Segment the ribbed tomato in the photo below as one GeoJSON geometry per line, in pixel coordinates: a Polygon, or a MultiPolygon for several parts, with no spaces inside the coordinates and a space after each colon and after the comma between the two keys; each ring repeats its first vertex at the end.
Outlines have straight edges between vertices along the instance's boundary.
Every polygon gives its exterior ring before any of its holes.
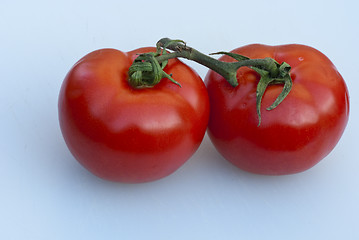
{"type": "Polygon", "coordinates": [[[180,83],[181,87],[177,86],[167,79],[162,79],[160,83],[150,88],[132,88],[128,81],[128,71],[130,66],[139,53],[156,52],[156,48],[142,48],[127,53],[113,49],[101,49],[88,54],[76,63],[67,75],[63,83],[59,97],[59,119],[62,132],[67,145],[73,155],[83,166],[96,175],[107,180],[133,183],[152,181],[166,176],[172,173],[188,160],[200,145],[207,127],[209,112],[209,101],[205,85],[197,73],[189,67],[177,59],[171,59],[164,70],[169,73],[180,83]]]}
{"type": "MultiPolygon", "coordinates": [[[[340,139],[348,121],[349,111],[349,99],[346,84],[334,65],[326,56],[317,50],[307,46],[294,44],[277,46],[272,46],[253,44],[236,49],[231,52],[254,59],[269,57],[275,59],[278,63],[287,62],[291,67],[292,89],[289,94],[278,107],[270,111],[264,109],[271,105],[282,90],[282,86],[274,85],[268,87],[262,99],[262,120],[259,127],[256,109],[256,89],[260,76],[250,68],[245,67],[238,69],[237,76],[239,84],[235,89],[220,75],[211,70],[208,73],[205,80],[210,100],[210,117],[208,129],[209,135],[217,150],[228,160],[240,168],[254,173],[274,175],[290,174],[300,172],[310,168],[330,153],[340,139]]],[[[223,56],[220,60],[229,62],[236,61],[228,56],[223,56]]]]}

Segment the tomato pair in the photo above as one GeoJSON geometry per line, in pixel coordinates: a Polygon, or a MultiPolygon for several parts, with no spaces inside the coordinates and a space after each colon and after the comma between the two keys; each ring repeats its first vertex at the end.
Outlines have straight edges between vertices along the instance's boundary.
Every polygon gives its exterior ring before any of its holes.
{"type": "MultiPolygon", "coordinates": [[[[293,83],[292,90],[283,102],[273,111],[262,111],[262,121],[259,127],[256,111],[256,89],[260,75],[248,68],[240,68],[237,73],[238,87],[233,87],[220,75],[210,70],[207,75],[204,83],[195,71],[177,59],[170,59],[163,71],[171,74],[181,87],[165,78],[153,87],[133,88],[128,81],[128,70],[139,53],[155,52],[156,48],[142,48],[126,53],[113,49],[101,49],[88,54],[76,63],[65,78],[59,95],[59,119],[62,132],[67,145],[73,155],[83,166],[96,175],[107,180],[133,183],[151,181],[162,178],[172,173],[187,161],[200,146],[208,125],[208,133],[214,145],[223,156],[237,166],[248,171],[263,174],[286,174],[298,172],[308,169],[328,154],[334,147],[342,134],[348,120],[349,108],[348,93],[344,81],[331,62],[321,53],[311,48],[300,45],[290,45],[274,47],[259,45],[250,45],[232,51],[251,58],[271,57],[280,62],[285,61],[292,66],[291,76],[293,83]]],[[[262,106],[269,106],[281,91],[281,86],[269,86],[262,99],[262,106]]],[[[236,60],[224,55],[221,60],[227,62],[236,60]]]]}

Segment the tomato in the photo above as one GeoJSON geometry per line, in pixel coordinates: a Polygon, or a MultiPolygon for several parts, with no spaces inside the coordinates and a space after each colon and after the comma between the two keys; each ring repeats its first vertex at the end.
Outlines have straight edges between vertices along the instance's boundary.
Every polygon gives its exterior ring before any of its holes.
{"type": "Polygon", "coordinates": [[[153,181],[164,177],[172,173],[187,161],[200,145],[206,131],[209,114],[209,104],[208,95],[204,83],[197,73],[179,60],[175,59],[170,60],[164,71],[173,74],[173,78],[180,83],[181,87],[177,86],[167,79],[163,79],[156,85],[151,88],[144,88],[136,89],[130,86],[127,73],[130,66],[139,53],[156,52],[156,48],[141,48],[127,53],[113,49],[101,49],[90,53],[77,62],[68,73],[62,85],[58,103],[60,127],[67,146],[75,158],[87,169],[94,174],[104,179],[115,181],[133,183],[153,181]]]}
{"type": "MultiPolygon", "coordinates": [[[[241,169],[258,174],[273,175],[280,175],[297,173],[309,169],[330,153],[339,140],[347,124],[349,113],[349,100],[347,87],[343,79],[331,61],[323,54],[317,50],[307,46],[294,44],[277,46],[272,46],[253,44],[232,50],[231,52],[253,58],[274,58],[278,63],[287,62],[291,67],[292,89],[289,94],[278,107],[270,111],[264,109],[271,105],[282,90],[283,86],[279,85],[272,85],[268,87],[263,97],[261,106],[262,118],[262,123],[258,127],[258,118],[256,110],[256,89],[260,76],[254,71],[247,67],[240,68],[237,72],[238,86],[234,88],[220,75],[210,70],[205,79],[210,101],[210,118],[208,128],[208,133],[211,140],[223,157],[241,169]]],[[[219,59],[226,62],[236,61],[228,56],[224,56],[219,59]]]]}

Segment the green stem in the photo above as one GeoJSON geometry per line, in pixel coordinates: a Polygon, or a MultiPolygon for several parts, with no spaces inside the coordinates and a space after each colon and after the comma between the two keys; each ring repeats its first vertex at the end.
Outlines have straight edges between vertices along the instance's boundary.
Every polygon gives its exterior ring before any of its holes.
{"type": "MultiPolygon", "coordinates": [[[[178,44],[174,45],[170,45],[166,48],[175,51],[175,52],[168,54],[162,55],[156,58],[159,62],[173,58],[177,58],[179,57],[194,61],[218,73],[222,76],[229,81],[231,81],[231,86],[235,86],[239,84],[232,80],[236,77],[236,72],[237,68],[231,64],[226,63],[213,58],[206,55],[194,49],[182,44],[178,44]]],[[[158,42],[160,43],[165,39],[162,39],[158,42]]]]}
{"type": "Polygon", "coordinates": [[[183,58],[194,61],[200,64],[205,66],[221,75],[234,87],[238,86],[238,82],[236,77],[238,68],[246,66],[251,66],[269,70],[271,76],[277,76],[279,71],[277,66],[274,60],[270,58],[260,59],[255,59],[243,58],[243,60],[235,62],[223,62],[216,59],[208,56],[200,52],[193,48],[189,47],[182,43],[178,41],[171,43],[172,39],[164,38],[159,40],[156,47],[162,47],[166,46],[166,49],[173,50],[174,52],[156,57],[156,59],[160,62],[174,58],[182,57],[183,58]]]}
{"type": "Polygon", "coordinates": [[[290,75],[290,66],[284,62],[280,64],[271,58],[257,59],[253,59],[237,54],[225,52],[219,52],[215,54],[224,54],[233,58],[238,61],[232,62],[223,62],[206,55],[193,48],[189,47],[181,40],[172,40],[167,38],[163,38],[157,42],[157,52],[142,54],[135,60],[129,70],[129,82],[132,87],[136,88],[151,87],[157,84],[163,78],[167,78],[181,87],[180,83],[176,82],[170,75],[163,71],[169,59],[178,58],[183,58],[194,61],[211,69],[224,77],[232,87],[238,87],[237,70],[241,67],[247,66],[251,68],[259,74],[261,78],[257,86],[257,109],[259,126],[261,122],[261,101],[265,91],[269,85],[278,84],[283,84],[284,87],[281,93],[274,102],[267,110],[272,110],[278,106],[290,92],[292,85],[292,81],[290,75]],[[169,53],[166,52],[167,49],[174,51],[169,53]]]}

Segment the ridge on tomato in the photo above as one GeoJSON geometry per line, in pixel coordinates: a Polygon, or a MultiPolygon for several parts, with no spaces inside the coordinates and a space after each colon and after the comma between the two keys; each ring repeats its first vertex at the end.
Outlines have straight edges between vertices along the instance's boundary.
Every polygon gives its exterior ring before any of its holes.
{"type": "MultiPolygon", "coordinates": [[[[230,85],[224,77],[211,70],[207,73],[205,80],[210,100],[210,118],[208,128],[208,133],[211,140],[223,157],[241,169],[258,174],[279,175],[296,173],[309,169],[330,153],[340,139],[348,121],[349,113],[349,99],[347,87],[342,77],[333,64],[326,56],[317,50],[307,46],[295,44],[276,46],[270,46],[258,44],[253,44],[235,49],[231,53],[239,54],[251,58],[272,58],[279,63],[286,62],[291,66],[292,89],[281,104],[271,111],[262,110],[261,123],[258,127],[258,118],[256,110],[256,94],[257,86],[260,76],[253,70],[247,67],[241,68],[237,71],[238,86],[234,87],[230,85]]],[[[282,87],[278,85],[272,85],[267,88],[262,99],[261,108],[269,107],[282,91],[282,87]]],[[[225,62],[234,62],[234,59],[227,55],[218,59],[225,62]]]]}
{"type": "Polygon", "coordinates": [[[153,87],[133,88],[128,81],[128,71],[137,54],[157,51],[155,48],[140,48],[127,53],[113,49],[101,49],[90,53],[77,62],[68,73],[62,85],[58,103],[60,127],[67,146],[75,158],[87,169],[94,174],[106,180],[134,183],[153,181],[164,177],[172,173],[185,163],[199,147],[206,131],[209,114],[209,101],[205,85],[197,73],[178,59],[171,59],[165,68],[166,72],[172,73],[181,86],[177,86],[167,79],[163,79],[153,87]]]}

